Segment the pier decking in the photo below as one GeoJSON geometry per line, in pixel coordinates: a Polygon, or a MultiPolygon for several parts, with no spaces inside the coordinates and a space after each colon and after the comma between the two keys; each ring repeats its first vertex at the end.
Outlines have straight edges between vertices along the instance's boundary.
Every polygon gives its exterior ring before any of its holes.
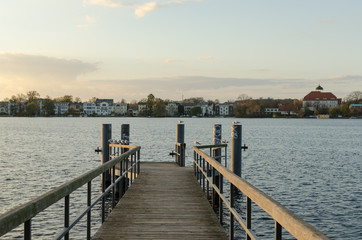
{"type": "Polygon", "coordinates": [[[141,173],[132,186],[126,193],[115,208],[111,213],[92,239],[95,240],[118,239],[227,239],[226,235],[219,223],[212,209],[193,174],[193,168],[180,167],[174,163],[142,163],[141,165],[141,173]]]}

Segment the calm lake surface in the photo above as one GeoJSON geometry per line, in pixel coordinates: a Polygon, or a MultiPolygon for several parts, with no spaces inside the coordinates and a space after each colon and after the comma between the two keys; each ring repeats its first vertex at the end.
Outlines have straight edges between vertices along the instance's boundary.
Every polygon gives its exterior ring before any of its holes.
{"type": "MultiPolygon", "coordinates": [[[[250,148],[243,154],[242,177],[284,205],[332,239],[362,239],[362,120],[354,119],[237,119],[243,126],[243,142],[250,148]]],[[[100,155],[94,154],[94,149],[101,144],[101,123],[112,123],[112,138],[119,139],[121,124],[125,123],[130,124],[131,131],[130,135],[131,145],[141,145],[141,161],[174,161],[168,154],[174,149],[176,124],[179,119],[171,118],[0,118],[0,214],[5,212],[36,197],[100,164],[100,155]]],[[[185,140],[187,147],[186,166],[192,166],[192,147],[195,140],[205,144],[212,144],[212,124],[222,124],[222,138],[231,141],[231,123],[236,119],[226,118],[185,118],[185,140]]],[[[48,239],[62,228],[63,216],[61,201],[33,220],[33,239],[48,239]]],[[[85,200],[79,197],[86,189],[82,189],[71,195],[71,206],[76,210],[78,205],[83,206],[85,200]]],[[[16,239],[23,229],[22,225],[16,231],[0,239],[16,239]]],[[[93,184],[94,194],[97,193],[99,179],[93,184]]],[[[95,219],[99,218],[99,213],[91,212],[95,219]]],[[[85,234],[80,236],[75,235],[73,239],[82,239],[85,234]]],[[[78,231],[84,231],[84,227],[80,226],[78,231]]],[[[98,223],[93,223],[95,229],[98,223]]]]}

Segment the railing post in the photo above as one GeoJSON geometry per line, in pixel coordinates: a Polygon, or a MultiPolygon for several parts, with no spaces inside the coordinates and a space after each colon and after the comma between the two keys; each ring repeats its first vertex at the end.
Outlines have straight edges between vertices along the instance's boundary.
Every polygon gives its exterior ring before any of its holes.
{"type": "MultiPolygon", "coordinates": [[[[123,143],[123,145],[128,145],[130,141],[130,125],[128,124],[121,124],[121,140],[123,143]]],[[[121,192],[122,197],[127,188],[126,183],[127,185],[128,178],[124,178],[118,183],[122,185],[121,189],[122,188],[124,192],[121,192]]],[[[127,151],[129,150],[127,149],[122,148],[121,152],[122,154],[127,151]]],[[[128,163],[128,158],[123,161],[120,163],[121,166],[126,160],[128,163]]],[[[120,176],[122,176],[122,171],[120,171],[120,176]]],[[[126,168],[122,168],[125,169],[126,171],[126,168]]],[[[127,174],[128,176],[128,173],[127,174]]]]}
{"type": "MultiPolygon", "coordinates": [[[[126,143],[127,143],[127,145],[129,144],[130,140],[130,125],[128,124],[121,124],[121,140],[126,143]]],[[[126,149],[125,151],[127,151],[126,149]]]]}
{"type": "Polygon", "coordinates": [[[233,123],[232,127],[231,128],[231,171],[240,177],[241,177],[241,171],[242,161],[241,157],[242,131],[242,127],[241,125],[237,123],[233,123]]]}
{"type": "MultiPolygon", "coordinates": [[[[88,211],[87,216],[87,240],[90,240],[91,238],[91,211],[92,210],[88,211]]],[[[89,181],[87,185],[87,207],[90,207],[91,205],[91,181],[89,181]]]]}
{"type": "MultiPolygon", "coordinates": [[[[66,229],[69,228],[69,205],[70,207],[69,200],[69,195],[68,195],[66,196],[65,197],[65,201],[64,205],[65,203],[64,210],[64,226],[66,229]]],[[[67,240],[69,239],[69,231],[65,234],[64,239],[67,240]]]]}
{"type": "Polygon", "coordinates": [[[31,219],[27,220],[24,224],[24,239],[27,240],[31,240],[31,219]]]}
{"type": "Polygon", "coordinates": [[[184,124],[182,123],[178,123],[176,126],[176,143],[177,143],[182,144],[181,146],[177,146],[177,144],[176,145],[176,153],[177,151],[178,155],[176,155],[176,161],[181,167],[185,166],[185,157],[183,151],[184,153],[184,147],[183,149],[184,141],[184,124]]]}
{"type": "MultiPolygon", "coordinates": [[[[103,164],[109,161],[109,141],[112,137],[111,136],[111,124],[102,124],[102,138],[101,145],[102,151],[101,160],[101,164],[103,164]]],[[[107,187],[109,186],[111,182],[111,178],[110,171],[106,171],[105,174],[102,175],[102,183],[105,182],[107,187]]]]}

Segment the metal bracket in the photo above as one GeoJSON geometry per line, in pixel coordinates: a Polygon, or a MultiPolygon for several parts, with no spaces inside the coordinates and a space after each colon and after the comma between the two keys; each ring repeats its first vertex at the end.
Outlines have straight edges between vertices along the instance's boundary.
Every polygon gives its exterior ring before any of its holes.
{"type": "Polygon", "coordinates": [[[168,154],[171,156],[176,156],[177,154],[177,153],[173,151],[168,154]]]}
{"type": "Polygon", "coordinates": [[[95,148],[95,152],[98,154],[102,152],[102,148],[101,150],[98,146],[96,150],[95,148]]]}
{"type": "Polygon", "coordinates": [[[241,150],[242,148],[245,152],[247,148],[248,150],[248,145],[247,147],[244,143],[244,146],[241,146],[241,150]]]}

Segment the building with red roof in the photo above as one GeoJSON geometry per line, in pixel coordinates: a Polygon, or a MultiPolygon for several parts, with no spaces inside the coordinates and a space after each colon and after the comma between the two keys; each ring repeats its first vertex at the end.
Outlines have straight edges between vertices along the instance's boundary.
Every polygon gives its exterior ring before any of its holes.
{"type": "Polygon", "coordinates": [[[314,90],[316,91],[312,91],[303,98],[303,106],[304,108],[308,108],[313,111],[316,110],[323,108],[327,108],[328,109],[336,107],[341,103],[341,98],[337,98],[333,93],[329,92],[323,92],[322,93],[323,89],[320,85],[314,90]]]}

